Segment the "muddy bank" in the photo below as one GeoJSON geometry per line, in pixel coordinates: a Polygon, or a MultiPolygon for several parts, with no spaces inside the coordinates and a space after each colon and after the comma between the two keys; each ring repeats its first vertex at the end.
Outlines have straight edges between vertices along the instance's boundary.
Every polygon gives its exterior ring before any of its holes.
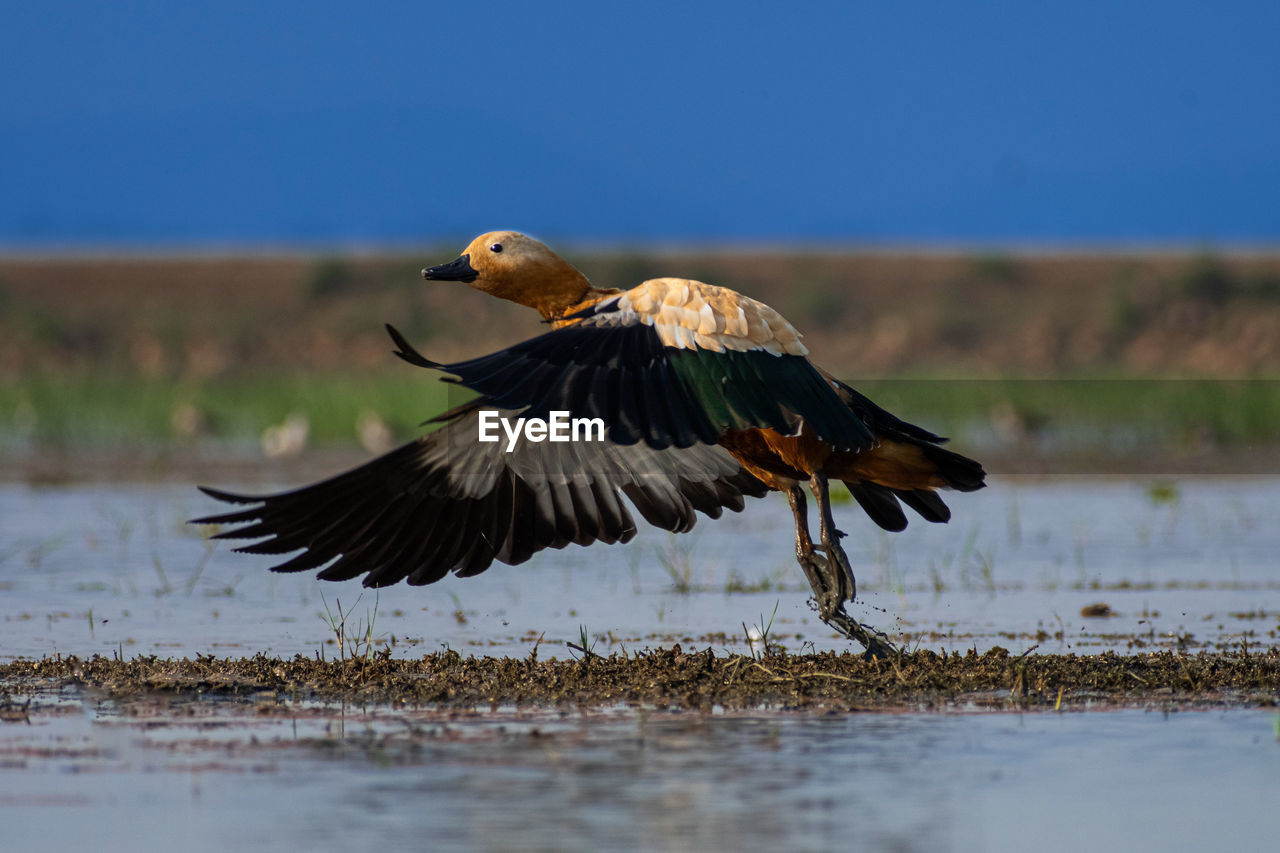
{"type": "Polygon", "coordinates": [[[675,710],[762,709],[846,712],[863,710],[1066,709],[1075,710],[1158,705],[1162,707],[1274,707],[1280,703],[1280,649],[1192,655],[1163,652],[1134,655],[1012,655],[998,647],[984,654],[942,655],[924,650],[892,660],[865,660],[854,654],[772,655],[760,659],[705,650],[686,652],[679,645],[637,654],[562,660],[463,657],[450,650],[407,661],[376,655],[368,659],[323,662],[298,656],[289,661],[265,656],[237,659],[88,658],[62,657],[0,664],[0,685],[10,717],[30,693],[89,690],[121,702],[167,693],[176,698],[218,697],[247,705],[267,715],[297,700],[332,700],[460,710],[513,705],[584,708],[626,705],[675,710]]]}
{"type": "MultiPolygon", "coordinates": [[[[630,287],[655,276],[684,276],[731,287],[774,306],[807,335],[806,344],[829,369],[859,377],[941,370],[952,375],[1037,375],[1088,372],[1226,377],[1273,373],[1280,358],[1280,253],[1209,253],[1165,251],[1039,253],[742,251],[642,251],[567,253],[598,287],[630,287]]],[[[456,257],[457,245],[399,254],[328,256],[247,254],[239,256],[0,257],[0,377],[38,370],[111,370],[196,379],[237,371],[298,367],[299,361],[324,372],[353,368],[386,369],[388,348],[382,324],[393,320],[413,341],[431,341],[430,355],[448,362],[486,352],[542,331],[530,311],[463,288],[423,284],[420,268],[456,257]]]]}

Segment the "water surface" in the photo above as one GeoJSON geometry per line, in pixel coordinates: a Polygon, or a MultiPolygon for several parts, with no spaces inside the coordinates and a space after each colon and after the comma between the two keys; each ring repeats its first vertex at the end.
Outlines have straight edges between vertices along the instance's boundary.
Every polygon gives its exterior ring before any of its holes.
{"type": "MultiPolygon", "coordinates": [[[[219,508],[187,485],[82,485],[55,488],[0,484],[0,657],[55,654],[272,655],[335,655],[333,624],[341,606],[349,635],[359,634],[408,657],[445,646],[467,653],[500,655],[567,654],[564,642],[578,642],[584,627],[600,652],[675,642],[745,652],[744,627],[771,626],[771,637],[790,651],[851,648],[814,618],[805,581],[792,556],[791,520],[785,502],[775,495],[679,537],[647,528],[631,544],[543,552],[519,567],[496,565],[476,579],[448,578],[430,587],[363,590],[358,582],[323,583],[306,574],[278,575],[267,571],[272,558],[231,553],[229,543],[210,544],[185,520],[219,508]]],[[[1196,649],[1275,641],[1280,619],[1280,528],[1270,522],[1280,504],[1280,479],[1259,477],[1150,484],[1099,480],[998,480],[983,492],[951,496],[956,516],[945,526],[915,521],[901,535],[880,532],[852,504],[836,508],[859,582],[858,617],[916,645],[953,651],[1001,645],[1017,653],[1037,644],[1043,653],[1160,647],[1196,649]],[[1110,618],[1086,618],[1081,610],[1096,603],[1108,606],[1110,618]]]]}
{"type": "MultiPolygon", "coordinates": [[[[884,850],[1269,849],[1280,834],[1280,719],[1274,710],[900,713],[824,715],[777,712],[680,714],[631,707],[573,712],[503,708],[460,712],[321,704],[268,694],[240,700],[144,695],[122,704],[88,688],[11,699],[0,729],[0,821],[11,849],[196,850],[315,848],[357,851],[397,847],[509,850],[873,849],[884,850]]],[[[466,654],[567,656],[584,627],[599,653],[673,643],[746,653],[744,626],[766,626],[773,640],[792,652],[851,648],[814,619],[792,551],[789,511],[782,500],[765,500],[681,538],[646,529],[631,545],[545,552],[521,567],[496,566],[480,577],[374,592],[266,571],[269,560],[215,547],[184,520],[218,509],[187,485],[80,485],[63,488],[0,485],[0,655],[338,655],[332,624],[341,605],[350,634],[406,657],[447,646],[466,654]]],[[[927,648],[1093,653],[1104,649],[1183,648],[1192,651],[1277,643],[1280,480],[1262,477],[1158,482],[998,480],[978,494],[955,496],[953,522],[884,535],[847,505],[836,511],[861,583],[860,617],[927,648]],[[1081,609],[1100,603],[1114,615],[1086,618],[1081,609]]]]}

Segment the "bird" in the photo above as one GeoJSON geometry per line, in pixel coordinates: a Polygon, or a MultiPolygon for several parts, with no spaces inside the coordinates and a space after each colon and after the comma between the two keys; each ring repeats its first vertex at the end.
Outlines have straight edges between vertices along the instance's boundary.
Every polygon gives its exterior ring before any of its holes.
{"type": "Polygon", "coordinates": [[[898,418],[813,363],[797,329],[770,306],[728,288],[684,278],[654,278],[626,290],[595,287],[578,269],[533,237],[514,231],[493,231],[477,236],[455,260],[422,270],[427,282],[456,282],[536,310],[550,330],[494,353],[455,363],[438,363],[423,356],[391,325],[386,326],[401,360],[443,373],[478,396],[431,419],[439,428],[345,473],[295,490],[255,496],[200,486],[209,497],[246,507],[193,520],[198,524],[232,525],[214,538],[262,540],[235,550],[252,554],[297,554],[272,568],[280,573],[315,570],[324,581],[363,578],[364,585],[430,584],[450,573],[467,578],[495,562],[518,565],[542,549],[629,541],[638,530],[624,496],[649,524],[677,533],[692,529],[699,513],[715,519],[775,490],[786,494],[795,522],[795,557],[810,584],[819,619],[877,656],[897,651],[886,635],[849,617],[844,605],[857,599],[856,580],[833,517],[829,481],[840,480],[874,523],[891,532],[907,527],[903,504],[928,522],[947,522],[951,514],[938,490],[976,491],[986,484],[982,464],[941,446],[947,439],[898,418]],[[539,442],[529,431],[498,442],[478,440],[486,419],[546,419],[558,412],[604,425],[604,441],[539,442]],[[806,487],[817,505],[819,542],[809,532],[806,487]]]}

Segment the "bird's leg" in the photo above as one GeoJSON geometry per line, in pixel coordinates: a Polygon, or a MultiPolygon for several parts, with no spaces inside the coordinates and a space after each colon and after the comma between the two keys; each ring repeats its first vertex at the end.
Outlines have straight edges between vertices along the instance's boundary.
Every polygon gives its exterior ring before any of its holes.
{"type": "MultiPolygon", "coordinates": [[[[820,526],[820,536],[826,556],[821,565],[820,575],[822,591],[811,574],[810,581],[817,597],[820,619],[840,634],[864,645],[864,658],[897,656],[900,652],[883,633],[858,622],[846,613],[843,602],[855,600],[856,585],[849,561],[838,539],[844,535],[835,528],[830,503],[828,481],[820,470],[811,476],[810,487],[818,503],[820,526]]],[[[793,512],[798,503],[803,513],[803,492],[796,488],[799,493],[799,501],[791,497],[793,512]]],[[[799,530],[802,522],[801,515],[797,515],[797,558],[800,554],[799,530]]],[[[804,539],[808,541],[807,524],[804,524],[804,539]]]]}
{"type": "Polygon", "coordinates": [[[807,507],[805,495],[801,486],[796,482],[786,492],[794,517],[796,528],[796,559],[805,573],[821,609],[829,599],[832,591],[826,579],[828,569],[826,560],[814,553],[814,548],[807,525],[807,507]]]}
{"type": "Polygon", "coordinates": [[[829,486],[826,476],[821,471],[817,471],[810,477],[810,487],[818,504],[819,516],[820,536],[829,567],[828,580],[838,594],[837,601],[853,601],[856,596],[856,584],[849,561],[839,541],[844,534],[836,529],[832,513],[829,494],[829,486]]]}

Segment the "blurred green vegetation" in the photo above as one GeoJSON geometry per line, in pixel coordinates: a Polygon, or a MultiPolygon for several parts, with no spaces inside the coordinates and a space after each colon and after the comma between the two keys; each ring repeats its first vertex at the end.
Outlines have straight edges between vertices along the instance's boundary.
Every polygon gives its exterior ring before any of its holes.
{"type": "MultiPolygon", "coordinates": [[[[0,446],[20,442],[46,448],[178,445],[195,440],[244,444],[295,413],[307,417],[312,443],[356,443],[361,417],[376,416],[399,442],[421,433],[421,423],[466,399],[466,392],[429,374],[409,381],[398,370],[363,374],[261,373],[213,378],[196,383],[120,374],[47,374],[0,382],[0,446]]],[[[1090,448],[1119,452],[1127,449],[1231,447],[1250,444],[1280,444],[1280,380],[1002,379],[897,379],[846,380],[895,415],[972,446],[1039,447],[1047,451],[1090,448]]]]}
{"type": "Polygon", "coordinates": [[[194,383],[124,374],[41,374],[18,381],[0,381],[0,445],[21,442],[45,448],[155,446],[159,443],[179,444],[197,440],[233,443],[255,442],[265,430],[298,413],[308,419],[310,441],[318,443],[356,443],[361,416],[378,418],[399,442],[425,431],[418,425],[466,399],[466,392],[425,375],[420,381],[406,381],[402,374],[388,372],[381,374],[338,374],[334,375],[267,373],[220,377],[194,383]]]}
{"type": "Polygon", "coordinates": [[[1242,299],[1268,301],[1280,300],[1280,277],[1272,269],[1250,274],[1244,274],[1236,270],[1220,255],[1210,252],[1204,252],[1195,256],[1187,267],[1177,279],[1177,289],[1184,295],[1217,306],[1222,306],[1233,300],[1242,299]]]}
{"type": "Polygon", "coordinates": [[[356,286],[357,280],[347,263],[339,258],[326,258],[314,263],[307,272],[305,287],[308,294],[313,298],[322,298],[352,291],[356,286]]]}
{"type": "Polygon", "coordinates": [[[1001,253],[984,253],[976,256],[972,263],[972,274],[975,278],[998,282],[1016,283],[1022,279],[1022,272],[1016,259],[1009,255],[1001,253]]]}
{"type": "Polygon", "coordinates": [[[1011,447],[1023,444],[1048,450],[1089,449],[1117,452],[1158,448],[1192,449],[1280,443],[1280,380],[1077,378],[1073,379],[1004,379],[1000,380],[926,379],[871,380],[851,383],[878,404],[905,419],[954,438],[1011,447]]]}

